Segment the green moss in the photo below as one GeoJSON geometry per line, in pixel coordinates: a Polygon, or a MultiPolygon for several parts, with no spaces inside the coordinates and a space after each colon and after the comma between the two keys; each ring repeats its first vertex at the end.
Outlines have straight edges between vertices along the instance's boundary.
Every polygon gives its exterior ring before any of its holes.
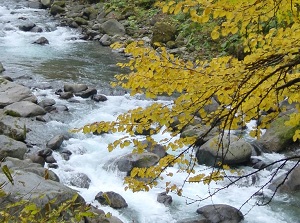
{"type": "Polygon", "coordinates": [[[13,117],[21,117],[21,114],[15,111],[10,110],[7,110],[6,112],[5,110],[5,114],[13,117]]]}

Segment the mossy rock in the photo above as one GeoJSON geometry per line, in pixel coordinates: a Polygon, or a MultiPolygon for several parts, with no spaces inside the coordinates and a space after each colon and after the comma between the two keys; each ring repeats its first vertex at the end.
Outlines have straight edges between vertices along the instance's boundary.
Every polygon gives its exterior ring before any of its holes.
{"type": "Polygon", "coordinates": [[[293,148],[297,145],[300,143],[298,142],[294,142],[293,140],[293,136],[296,130],[300,128],[300,125],[294,126],[296,127],[287,126],[286,127],[285,122],[289,120],[289,116],[283,116],[273,121],[270,126],[266,131],[259,141],[265,148],[266,149],[271,152],[280,152],[292,149],[293,148]]]}
{"type": "Polygon", "coordinates": [[[81,17],[78,17],[74,18],[74,21],[79,25],[87,25],[88,23],[88,21],[81,17]]]}
{"type": "Polygon", "coordinates": [[[153,28],[153,34],[151,42],[153,44],[157,42],[162,43],[166,43],[170,41],[174,41],[176,36],[177,30],[175,25],[169,22],[156,22],[153,28]]]}
{"type": "Polygon", "coordinates": [[[56,5],[61,7],[65,7],[66,4],[65,1],[54,1],[52,5],[52,6],[56,5]]]}

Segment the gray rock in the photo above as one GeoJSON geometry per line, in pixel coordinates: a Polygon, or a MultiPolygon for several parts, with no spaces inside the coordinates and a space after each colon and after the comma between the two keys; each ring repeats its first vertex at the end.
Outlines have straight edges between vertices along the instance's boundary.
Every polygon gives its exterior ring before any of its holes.
{"type": "Polygon", "coordinates": [[[202,217],[197,217],[184,219],[177,222],[178,223],[210,223],[212,222],[207,219],[201,216],[202,217]]]}
{"type": "Polygon", "coordinates": [[[213,205],[207,205],[198,209],[197,208],[197,213],[202,215],[212,223],[237,223],[241,222],[244,218],[242,213],[237,209],[231,206],[223,204],[217,204],[213,205]]]}
{"type": "Polygon", "coordinates": [[[57,162],[55,158],[51,155],[46,157],[45,158],[45,162],[48,163],[56,163],[57,162]]]}
{"type": "Polygon", "coordinates": [[[41,101],[37,104],[40,106],[44,108],[46,108],[52,106],[56,104],[56,101],[53,99],[45,99],[41,101]]]}
{"type": "Polygon", "coordinates": [[[157,197],[157,201],[160,203],[162,203],[167,206],[168,205],[170,205],[171,204],[173,200],[172,201],[172,196],[166,194],[168,193],[165,192],[161,192],[163,193],[159,193],[157,197]]]}
{"type": "Polygon", "coordinates": [[[116,193],[112,191],[107,191],[109,192],[100,192],[95,196],[95,200],[97,200],[100,204],[104,205],[108,205],[113,208],[117,209],[124,208],[128,207],[128,205],[123,197],[117,193],[116,193]]]}
{"type": "Polygon", "coordinates": [[[10,117],[12,116],[2,115],[4,116],[0,116],[0,134],[2,134],[19,141],[25,141],[28,130],[26,127],[25,120],[21,119],[23,118],[10,117]]]}
{"type": "Polygon", "coordinates": [[[0,72],[1,74],[4,70],[5,72],[5,69],[0,61],[0,72]]]}
{"type": "Polygon", "coordinates": [[[175,36],[177,31],[175,26],[171,24],[168,22],[156,22],[153,28],[153,33],[151,42],[152,44],[156,42],[167,43],[168,41],[175,40],[175,36]]]}
{"type": "Polygon", "coordinates": [[[87,175],[83,173],[76,173],[78,174],[73,174],[71,177],[70,183],[73,187],[74,186],[81,188],[89,188],[91,181],[89,177],[87,175]]]}
{"type": "Polygon", "coordinates": [[[145,150],[151,153],[153,153],[157,155],[161,158],[165,157],[167,155],[166,150],[167,149],[163,146],[159,144],[155,144],[153,147],[152,143],[146,140],[141,142],[143,143],[142,144],[146,146],[145,150]]]}
{"type": "Polygon", "coordinates": [[[288,120],[289,120],[289,116],[285,116],[278,118],[271,123],[270,126],[258,141],[261,144],[269,151],[274,152],[286,151],[287,150],[295,144],[293,141],[293,136],[295,132],[295,130],[299,128],[299,126],[294,127],[288,126],[287,126],[283,123],[288,120]]]}
{"type": "Polygon", "coordinates": [[[21,159],[23,159],[25,152],[26,154],[27,149],[26,144],[22,142],[17,141],[4,135],[0,135],[0,160],[1,160],[6,157],[11,157],[21,159]]]}
{"type": "Polygon", "coordinates": [[[117,35],[121,35],[121,36],[125,34],[126,32],[124,26],[119,22],[115,19],[110,19],[105,22],[101,24],[100,28],[103,32],[104,33],[112,36],[117,35]]]}
{"type": "Polygon", "coordinates": [[[112,37],[108,36],[110,35],[104,34],[100,39],[99,41],[102,46],[110,46],[112,43],[112,37]]]}
{"type": "Polygon", "coordinates": [[[72,92],[61,92],[60,95],[61,100],[62,99],[67,99],[65,100],[72,98],[74,96],[72,92]]]}
{"type": "Polygon", "coordinates": [[[299,165],[294,169],[291,172],[285,181],[286,175],[287,174],[284,174],[274,180],[273,181],[268,188],[274,191],[278,188],[278,192],[287,193],[291,193],[295,192],[300,191],[300,165],[299,165]],[[283,182],[284,180],[284,184],[283,182]]]}
{"type": "Polygon", "coordinates": [[[15,102],[23,101],[27,101],[36,102],[37,100],[38,99],[34,96],[29,88],[23,86],[7,80],[0,78],[0,108],[4,108],[6,106],[15,102]]]}
{"type": "Polygon", "coordinates": [[[19,24],[19,29],[26,32],[31,30],[32,28],[36,26],[33,22],[27,21],[23,22],[20,26],[19,24]]]}
{"type": "Polygon", "coordinates": [[[50,8],[51,4],[51,0],[41,0],[41,2],[42,6],[46,8],[50,8]]]}
{"type": "Polygon", "coordinates": [[[46,165],[45,164],[45,159],[37,154],[32,154],[27,157],[34,163],[40,164],[42,166],[46,165]]]}
{"type": "Polygon", "coordinates": [[[50,149],[49,148],[45,149],[39,150],[37,154],[42,157],[45,158],[52,155],[53,151],[50,149]]]}
{"type": "Polygon", "coordinates": [[[106,96],[105,95],[101,95],[95,94],[97,95],[92,95],[91,99],[97,102],[103,102],[108,100],[106,96]]]}
{"type": "Polygon", "coordinates": [[[88,86],[84,84],[64,84],[64,91],[67,92],[78,93],[84,91],[88,89],[88,86]]]}
{"type": "Polygon", "coordinates": [[[4,108],[5,114],[16,117],[32,117],[46,114],[46,111],[40,106],[31,102],[27,101],[23,101],[19,102],[16,102],[7,106],[4,108]]]}
{"type": "Polygon", "coordinates": [[[75,96],[78,96],[84,98],[88,98],[92,96],[97,94],[97,90],[94,88],[89,88],[84,91],[77,93],[75,93],[75,96]]]}
{"type": "Polygon", "coordinates": [[[29,31],[39,33],[43,32],[43,29],[40,27],[36,26],[34,27],[29,31]]]}
{"type": "Polygon", "coordinates": [[[44,37],[40,37],[40,38],[34,41],[33,44],[45,45],[50,43],[49,42],[45,37],[44,37]]]}
{"type": "Polygon", "coordinates": [[[145,153],[134,153],[126,155],[118,159],[116,162],[118,169],[122,172],[128,172],[134,167],[149,167],[155,165],[160,159],[161,158],[157,155],[153,153],[147,152],[143,152],[145,153]]]}
{"type": "Polygon", "coordinates": [[[30,159],[22,160],[15,158],[9,157],[8,156],[2,164],[7,166],[11,171],[15,171],[22,170],[22,171],[34,173],[44,178],[46,177],[50,180],[52,180],[58,182],[59,182],[59,178],[58,177],[53,171],[45,169],[44,167],[37,163],[33,163],[30,159]]]}
{"type": "Polygon", "coordinates": [[[52,150],[56,150],[59,149],[62,144],[64,140],[64,135],[56,135],[47,142],[46,146],[52,150]]]}
{"type": "MultiPolygon", "coordinates": [[[[9,183],[4,187],[2,188],[7,195],[7,196],[1,198],[1,204],[4,206],[13,202],[20,200],[27,200],[36,204],[40,208],[44,209],[49,202],[53,200],[53,203],[51,202],[51,208],[55,209],[56,208],[63,203],[73,198],[77,193],[73,190],[62,184],[58,182],[50,180],[45,180],[45,178],[37,175],[35,173],[18,170],[13,173],[14,177],[14,185],[9,183]]],[[[84,200],[82,197],[78,196],[75,202],[79,204],[84,204],[84,200]]],[[[6,176],[0,172],[0,182],[6,182],[7,180],[6,176]]],[[[18,212],[14,213],[18,215],[18,212]]]]}
{"type": "Polygon", "coordinates": [[[224,135],[222,145],[220,145],[220,139],[221,135],[216,136],[209,140],[199,148],[197,149],[196,154],[197,159],[199,164],[204,164],[210,166],[217,166],[220,161],[223,164],[233,165],[240,164],[244,163],[249,161],[252,153],[252,148],[251,144],[247,142],[243,139],[231,134],[232,135],[224,135]]]}
{"type": "Polygon", "coordinates": [[[53,4],[50,9],[50,13],[53,15],[55,15],[60,14],[65,12],[65,9],[62,7],[56,4],[53,4]]]}

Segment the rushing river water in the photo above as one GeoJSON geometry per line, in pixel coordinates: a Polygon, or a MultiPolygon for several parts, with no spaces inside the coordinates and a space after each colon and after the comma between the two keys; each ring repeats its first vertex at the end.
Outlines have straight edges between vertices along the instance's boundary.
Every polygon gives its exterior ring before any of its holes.
{"type": "MultiPolygon", "coordinates": [[[[37,130],[36,137],[47,139],[59,133],[64,133],[73,128],[82,126],[87,123],[103,120],[114,120],[118,114],[138,106],[144,107],[152,103],[150,100],[143,100],[137,97],[131,97],[120,90],[118,91],[109,87],[109,83],[119,71],[115,64],[123,58],[109,49],[102,47],[97,43],[81,41],[79,32],[65,27],[57,27],[57,21],[53,20],[45,10],[27,8],[28,1],[20,0],[0,0],[0,60],[6,69],[4,75],[10,76],[17,82],[21,82],[33,87],[40,86],[50,83],[57,89],[62,87],[64,82],[79,83],[85,83],[97,88],[101,92],[107,95],[108,101],[101,103],[94,103],[88,100],[77,98],[81,103],[71,103],[59,99],[54,93],[55,89],[43,89],[33,88],[34,93],[38,96],[39,100],[46,98],[52,98],[59,104],[67,105],[70,112],[61,118],[47,122],[37,130]],[[43,29],[43,33],[24,32],[19,30],[18,26],[25,20],[33,22],[43,29]],[[49,40],[50,44],[45,46],[36,45],[31,43],[43,35],[49,40]]],[[[259,185],[263,185],[270,175],[270,171],[264,170],[258,176],[258,181],[249,187],[249,182],[245,181],[219,193],[211,199],[187,205],[188,198],[198,198],[205,197],[214,189],[225,183],[214,184],[210,186],[199,184],[186,184],[182,198],[172,194],[173,202],[171,206],[167,207],[157,202],[157,194],[163,191],[165,181],[159,182],[158,186],[149,192],[143,192],[133,193],[129,190],[125,191],[122,179],[125,175],[116,171],[108,165],[111,160],[130,151],[126,149],[118,149],[110,153],[107,150],[107,144],[124,135],[122,133],[110,134],[105,134],[101,136],[79,134],[74,135],[68,140],[63,143],[63,148],[69,150],[73,153],[69,161],[65,161],[58,153],[54,153],[60,167],[54,170],[58,175],[63,183],[70,186],[70,177],[77,173],[84,173],[92,180],[89,189],[73,188],[79,191],[86,201],[94,204],[120,218],[123,222],[148,223],[174,223],[184,219],[196,217],[196,209],[207,204],[220,203],[228,204],[238,208],[258,189],[259,185]],[[101,191],[113,191],[122,195],[128,203],[128,208],[121,210],[116,210],[100,205],[94,201],[95,195],[101,191]]],[[[241,211],[246,214],[244,222],[251,223],[275,223],[300,222],[299,200],[292,199],[287,196],[276,196],[272,205],[258,207],[254,205],[258,198],[254,198],[242,207],[241,211]]],[[[268,162],[282,157],[282,155],[270,154],[264,154],[260,158],[268,162]]],[[[181,172],[172,177],[175,182],[183,182],[186,176],[181,172]]],[[[197,170],[210,171],[202,166],[196,166],[197,170]]],[[[176,167],[171,167],[170,171],[176,172],[176,167]]],[[[245,168],[244,172],[251,171],[251,168],[245,168]]],[[[157,139],[166,137],[158,134],[157,139]]]]}

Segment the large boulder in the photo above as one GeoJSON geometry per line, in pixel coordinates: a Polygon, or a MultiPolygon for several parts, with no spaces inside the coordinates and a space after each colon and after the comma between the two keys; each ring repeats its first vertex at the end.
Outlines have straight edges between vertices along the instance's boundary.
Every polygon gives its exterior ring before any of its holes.
{"type": "Polygon", "coordinates": [[[105,22],[101,24],[100,28],[102,31],[104,33],[112,36],[117,35],[121,35],[121,36],[125,34],[125,32],[126,32],[124,27],[121,23],[114,19],[110,19],[105,22]]]}
{"type": "Polygon", "coordinates": [[[38,100],[37,99],[32,93],[30,89],[21,85],[14,83],[4,79],[0,78],[0,108],[4,108],[6,106],[15,102],[24,101],[36,102],[38,100]]]}
{"type": "Polygon", "coordinates": [[[26,144],[22,143],[24,142],[17,141],[4,135],[0,135],[0,160],[7,157],[12,157],[20,159],[23,159],[25,152],[26,154],[27,149],[26,144]]]}
{"type": "MultiPolygon", "coordinates": [[[[268,128],[264,134],[258,141],[261,145],[262,144],[265,149],[272,152],[278,152],[286,150],[293,147],[295,144],[293,141],[293,136],[295,132],[295,130],[299,129],[299,126],[293,127],[284,125],[285,121],[289,120],[289,116],[283,116],[279,118],[278,118],[271,123],[269,128],[268,128]]],[[[296,144],[298,144],[297,141],[296,144]]]]}
{"type": "Polygon", "coordinates": [[[36,104],[29,101],[23,101],[19,102],[16,102],[7,106],[4,108],[5,114],[16,117],[32,117],[46,114],[46,111],[40,106],[36,104]]]}
{"type": "Polygon", "coordinates": [[[2,134],[19,141],[24,141],[26,138],[26,134],[28,131],[28,129],[26,127],[25,120],[21,119],[22,118],[17,118],[5,115],[1,116],[0,117],[0,134],[2,134]]]}
{"type": "Polygon", "coordinates": [[[216,204],[212,205],[207,205],[198,209],[197,208],[197,213],[202,215],[212,223],[237,223],[241,222],[244,218],[242,213],[237,209],[231,206],[223,204],[216,204]]]}
{"type": "Polygon", "coordinates": [[[161,158],[157,155],[153,153],[147,152],[143,152],[145,153],[134,153],[126,155],[118,159],[116,162],[118,169],[122,172],[129,172],[135,167],[149,167],[155,165],[160,159],[161,158]]]}
{"type": "Polygon", "coordinates": [[[225,134],[222,139],[222,141],[220,140],[222,136],[220,135],[216,136],[209,140],[196,150],[196,156],[199,164],[204,164],[210,166],[217,166],[219,163],[224,164],[233,165],[247,163],[250,159],[252,151],[252,147],[250,143],[246,142],[245,140],[234,135],[227,135],[225,134]]]}
{"type": "Polygon", "coordinates": [[[76,173],[71,176],[70,183],[73,187],[74,186],[81,188],[89,188],[91,181],[90,179],[86,174],[82,173],[76,173]]]}
{"type": "Polygon", "coordinates": [[[117,193],[112,191],[107,191],[109,192],[100,192],[95,196],[95,200],[97,200],[100,204],[104,205],[108,205],[113,208],[117,209],[124,208],[128,207],[128,205],[125,200],[121,195],[117,193]]]}
{"type": "Polygon", "coordinates": [[[284,174],[277,178],[270,184],[269,189],[273,190],[273,191],[277,190],[279,192],[287,193],[291,193],[295,192],[300,191],[300,165],[298,165],[295,169],[294,168],[286,179],[286,174],[284,174]]]}
{"type": "Polygon", "coordinates": [[[153,34],[151,42],[152,44],[158,42],[163,43],[167,43],[168,41],[175,40],[175,37],[177,30],[175,26],[169,22],[156,22],[153,28],[153,34]]]}

